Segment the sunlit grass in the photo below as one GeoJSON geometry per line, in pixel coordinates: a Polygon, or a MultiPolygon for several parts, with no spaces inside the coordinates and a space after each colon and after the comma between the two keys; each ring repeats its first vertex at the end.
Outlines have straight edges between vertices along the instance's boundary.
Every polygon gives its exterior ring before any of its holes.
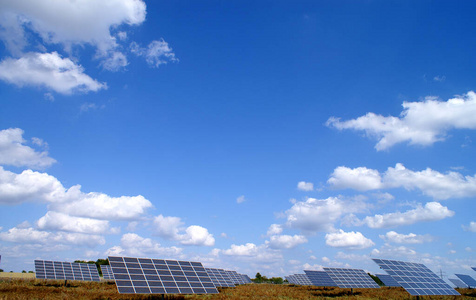
{"type": "MultiPolygon", "coordinates": [[[[287,300],[294,299],[298,300],[311,299],[357,299],[361,300],[370,299],[393,299],[400,300],[417,298],[410,296],[403,288],[354,289],[352,294],[350,289],[330,288],[307,286],[261,284],[251,284],[230,288],[220,288],[220,294],[208,295],[167,295],[165,299],[205,299],[209,300],[230,299],[272,299],[287,300]]],[[[29,280],[12,279],[6,280],[2,279],[0,283],[0,300],[15,299],[22,300],[43,299],[162,299],[161,295],[129,295],[119,294],[114,282],[90,282],[68,281],[66,286],[64,281],[29,280]]],[[[434,300],[445,299],[476,299],[476,291],[468,289],[457,289],[464,296],[431,296],[421,297],[421,299],[430,299],[434,300]]]]}

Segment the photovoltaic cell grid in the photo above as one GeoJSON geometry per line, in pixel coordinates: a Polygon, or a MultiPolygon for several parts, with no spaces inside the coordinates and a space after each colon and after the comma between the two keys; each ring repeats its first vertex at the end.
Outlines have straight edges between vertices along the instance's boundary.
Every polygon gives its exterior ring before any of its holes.
{"type": "Polygon", "coordinates": [[[54,261],[35,260],[35,271],[37,279],[45,279],[68,280],[93,281],[100,281],[99,274],[97,268],[95,264],[62,262],[54,261]]]}
{"type": "Polygon", "coordinates": [[[313,286],[337,286],[337,285],[328,274],[324,271],[320,271],[304,270],[304,271],[311,282],[313,286]]]}
{"type": "Polygon", "coordinates": [[[210,268],[205,268],[205,270],[216,287],[235,287],[235,285],[231,280],[231,279],[227,273],[224,272],[226,271],[222,269],[210,268]]]}
{"type": "Polygon", "coordinates": [[[245,284],[245,283],[240,275],[235,271],[225,270],[225,271],[230,277],[232,282],[236,285],[238,285],[245,284]]]}
{"type": "Polygon", "coordinates": [[[380,288],[376,283],[364,270],[360,269],[331,268],[324,268],[325,271],[337,285],[338,287],[343,288],[380,288]]]}
{"type": "Polygon", "coordinates": [[[298,284],[296,278],[295,280],[295,276],[293,275],[287,275],[289,276],[285,276],[285,279],[291,284],[298,284]]]}
{"type": "Polygon", "coordinates": [[[476,267],[472,267],[473,270],[476,271],[476,267]]]}
{"type": "Polygon", "coordinates": [[[476,280],[471,277],[472,276],[461,274],[454,274],[470,288],[476,288],[476,280]]]}
{"type": "Polygon", "coordinates": [[[386,285],[384,286],[391,287],[399,287],[402,286],[389,275],[385,274],[376,274],[376,276],[386,285]]]}
{"type": "Polygon", "coordinates": [[[119,293],[126,293],[130,294],[134,293],[143,294],[217,294],[218,291],[200,262],[179,261],[143,258],[121,257],[116,257],[110,256],[108,257],[119,293]]]}
{"type": "Polygon", "coordinates": [[[245,274],[241,274],[242,279],[245,283],[246,284],[252,283],[252,282],[249,276],[245,274]]]}
{"type": "Polygon", "coordinates": [[[299,285],[312,285],[312,283],[311,281],[306,274],[294,274],[295,278],[299,285]]]}
{"type": "Polygon", "coordinates": [[[423,264],[399,261],[378,259],[372,259],[395,280],[409,293],[416,296],[421,295],[461,295],[456,291],[450,285],[445,282],[423,264]]]}
{"type": "Polygon", "coordinates": [[[110,266],[108,265],[101,265],[101,271],[104,279],[109,280],[114,280],[114,277],[110,266]]]}
{"type": "Polygon", "coordinates": [[[465,283],[458,279],[447,279],[451,282],[457,287],[460,288],[465,288],[468,286],[465,283]]]}

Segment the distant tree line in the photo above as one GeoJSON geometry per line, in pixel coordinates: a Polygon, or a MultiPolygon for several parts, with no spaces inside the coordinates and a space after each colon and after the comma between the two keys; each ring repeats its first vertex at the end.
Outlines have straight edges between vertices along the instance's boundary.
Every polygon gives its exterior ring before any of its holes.
{"type": "Polygon", "coordinates": [[[259,272],[255,275],[255,277],[254,279],[250,279],[255,283],[262,283],[279,284],[283,284],[284,280],[280,277],[276,277],[268,278],[266,276],[262,276],[259,272]]]}

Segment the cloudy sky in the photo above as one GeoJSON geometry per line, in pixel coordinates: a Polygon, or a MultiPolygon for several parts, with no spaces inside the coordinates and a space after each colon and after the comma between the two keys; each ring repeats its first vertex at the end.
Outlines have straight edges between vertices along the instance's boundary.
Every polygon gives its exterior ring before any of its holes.
{"type": "Polygon", "coordinates": [[[33,259],[72,261],[105,258],[108,254],[203,261],[205,266],[231,269],[254,276],[257,272],[269,276],[280,276],[328,266],[361,268],[377,274],[380,270],[369,258],[387,258],[425,263],[436,272],[471,274],[470,266],[476,266],[476,112],[475,3],[468,1],[191,1],[90,0],[66,1],[5,0],[0,3],[0,266],[7,271],[33,270],[33,259]]]}

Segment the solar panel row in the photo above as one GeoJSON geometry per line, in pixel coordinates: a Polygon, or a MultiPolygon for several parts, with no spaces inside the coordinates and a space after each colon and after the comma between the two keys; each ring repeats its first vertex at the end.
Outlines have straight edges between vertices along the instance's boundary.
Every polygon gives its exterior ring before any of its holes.
{"type": "Polygon", "coordinates": [[[392,276],[384,274],[376,274],[377,277],[383,282],[385,286],[392,287],[399,287],[401,286],[398,282],[394,280],[392,276]]]}
{"type": "Polygon", "coordinates": [[[423,264],[381,259],[372,259],[395,280],[408,292],[412,295],[458,295],[460,294],[456,291],[423,264]]]}
{"type": "Polygon", "coordinates": [[[36,278],[41,279],[71,280],[90,281],[100,281],[99,274],[97,268],[95,264],[62,262],[54,261],[34,260],[35,268],[36,278]]]}
{"type": "Polygon", "coordinates": [[[111,267],[108,265],[101,265],[101,271],[104,279],[109,280],[114,280],[114,278],[111,267]]]}
{"type": "Polygon", "coordinates": [[[143,258],[121,257],[110,256],[108,257],[119,293],[163,294],[217,294],[218,292],[215,286],[200,262],[179,261],[143,258]]]}
{"type": "Polygon", "coordinates": [[[468,286],[465,283],[458,279],[447,279],[451,282],[458,288],[464,288],[468,286]]]}
{"type": "Polygon", "coordinates": [[[476,280],[471,277],[472,276],[461,274],[455,274],[457,277],[467,285],[467,287],[471,288],[475,288],[476,286],[476,280]]]}
{"type": "Polygon", "coordinates": [[[235,285],[232,281],[228,273],[224,272],[226,271],[222,269],[212,268],[205,268],[205,270],[211,279],[213,283],[216,287],[234,287],[235,285]]]}
{"type": "Polygon", "coordinates": [[[249,276],[245,274],[241,274],[241,276],[244,283],[245,281],[245,285],[246,284],[252,283],[252,282],[249,276]]]}
{"type": "Polygon", "coordinates": [[[343,288],[379,288],[375,281],[364,271],[360,269],[355,269],[333,268],[324,268],[325,271],[337,285],[338,287],[343,288]]]}
{"type": "Polygon", "coordinates": [[[311,282],[313,286],[337,286],[337,285],[328,274],[324,271],[320,271],[304,270],[305,273],[311,282]]]}

